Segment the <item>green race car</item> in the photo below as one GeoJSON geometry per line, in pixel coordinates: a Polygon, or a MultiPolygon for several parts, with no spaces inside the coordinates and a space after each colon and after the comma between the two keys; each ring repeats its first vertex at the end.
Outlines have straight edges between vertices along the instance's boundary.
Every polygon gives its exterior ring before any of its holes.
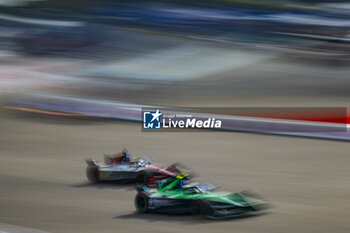
{"type": "Polygon", "coordinates": [[[232,193],[217,191],[213,190],[217,188],[210,183],[202,184],[186,184],[189,180],[187,174],[182,174],[164,181],[159,182],[156,189],[151,189],[145,186],[140,190],[138,192],[135,198],[135,207],[139,213],[152,212],[183,214],[191,214],[215,219],[222,218],[235,217],[244,214],[251,213],[255,211],[262,210],[267,208],[267,202],[253,194],[248,192],[232,193]]]}

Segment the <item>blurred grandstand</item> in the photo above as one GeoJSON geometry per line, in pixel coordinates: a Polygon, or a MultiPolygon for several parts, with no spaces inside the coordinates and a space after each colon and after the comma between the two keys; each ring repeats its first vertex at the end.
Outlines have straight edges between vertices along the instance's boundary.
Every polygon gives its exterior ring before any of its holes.
{"type": "Polygon", "coordinates": [[[98,1],[86,0],[64,1],[53,0],[49,1],[17,1],[15,6],[15,2],[3,1],[1,9],[0,22],[3,27],[3,39],[12,39],[15,44],[25,51],[43,53],[67,50],[95,45],[106,37],[109,30],[101,25],[113,26],[129,30],[143,30],[161,33],[170,33],[175,36],[209,36],[211,40],[249,44],[265,44],[275,47],[288,46],[288,48],[306,52],[310,50],[335,51],[343,56],[347,56],[348,46],[343,47],[333,43],[349,43],[349,36],[350,18],[349,11],[342,11],[347,3],[339,3],[325,4],[320,1],[258,1],[220,0],[184,1],[180,0],[154,1],[118,1],[106,0],[98,1]],[[307,43],[314,40],[330,43],[326,45],[317,43],[307,43]]]}

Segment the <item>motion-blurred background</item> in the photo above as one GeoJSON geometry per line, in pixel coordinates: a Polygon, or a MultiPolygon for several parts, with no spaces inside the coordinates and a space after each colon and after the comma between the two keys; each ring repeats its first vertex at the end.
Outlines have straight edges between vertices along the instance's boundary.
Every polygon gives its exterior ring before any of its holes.
{"type": "Polygon", "coordinates": [[[124,121],[102,121],[98,118],[85,119],[86,114],[114,118],[123,113],[116,106],[141,105],[195,107],[348,107],[350,94],[350,5],[348,1],[274,0],[165,0],[161,1],[131,0],[0,0],[0,232],[33,232],[29,228],[50,232],[233,232],[285,233],[306,232],[344,233],[350,231],[348,219],[350,212],[349,194],[349,146],[345,142],[251,134],[234,132],[141,133],[141,124],[124,121]],[[146,155],[165,163],[182,161],[200,174],[199,180],[225,186],[225,190],[254,189],[269,199],[275,207],[270,214],[258,217],[215,222],[198,220],[185,216],[139,215],[134,213],[133,200],[135,192],[132,185],[96,186],[86,184],[84,157],[98,158],[104,154],[116,153],[125,147],[133,155],[146,155]]]}
{"type": "MultiPolygon", "coordinates": [[[[276,101],[283,101],[282,106],[287,106],[301,96],[322,95],[323,101],[315,101],[315,105],[330,104],[331,98],[342,97],[348,93],[347,79],[342,79],[348,76],[350,31],[350,5],[345,1],[330,2],[318,1],[298,1],[266,0],[262,1],[218,0],[184,1],[177,0],[157,1],[86,0],[16,1],[1,1],[0,27],[1,33],[1,75],[2,91],[27,93],[42,92],[52,95],[74,96],[123,101],[146,104],[201,106],[205,103],[210,106],[234,106],[259,105],[261,100],[266,99],[265,106],[271,106],[276,101]]],[[[302,99],[298,102],[302,105],[313,99],[302,99]]]]}

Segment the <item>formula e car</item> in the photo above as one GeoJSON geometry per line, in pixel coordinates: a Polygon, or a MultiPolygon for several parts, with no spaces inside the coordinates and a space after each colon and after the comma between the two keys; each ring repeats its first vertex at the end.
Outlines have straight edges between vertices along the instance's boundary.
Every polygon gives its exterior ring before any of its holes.
{"type": "Polygon", "coordinates": [[[210,183],[200,184],[185,184],[189,182],[187,174],[181,174],[173,178],[163,181],[158,182],[158,186],[157,189],[151,189],[146,186],[143,187],[143,190],[139,190],[135,198],[135,204],[136,210],[140,213],[151,212],[155,212],[179,214],[192,214],[197,216],[201,216],[214,219],[234,217],[245,214],[264,209],[268,207],[267,202],[257,196],[257,195],[247,191],[238,193],[232,193],[216,191],[212,191],[217,188],[210,183]]]}
{"type": "Polygon", "coordinates": [[[154,183],[159,180],[166,179],[171,177],[175,177],[182,172],[180,170],[175,164],[168,166],[160,164],[154,164],[150,159],[145,156],[137,159],[131,159],[130,154],[127,150],[123,150],[122,152],[114,155],[105,155],[105,162],[98,162],[94,160],[86,159],[87,166],[86,170],[86,174],[88,179],[91,183],[97,183],[105,181],[120,181],[135,182],[138,187],[142,187],[145,185],[150,185],[151,180],[154,183]]]}

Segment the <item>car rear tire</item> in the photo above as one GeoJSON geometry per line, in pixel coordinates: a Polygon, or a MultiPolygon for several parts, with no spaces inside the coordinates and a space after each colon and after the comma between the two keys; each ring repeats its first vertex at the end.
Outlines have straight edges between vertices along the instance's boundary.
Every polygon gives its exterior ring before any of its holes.
{"type": "Polygon", "coordinates": [[[138,173],[135,179],[136,186],[141,187],[142,187],[148,184],[149,180],[151,175],[147,172],[143,171],[143,172],[138,173]]]}
{"type": "Polygon", "coordinates": [[[92,166],[88,166],[86,169],[86,175],[89,181],[94,184],[98,183],[99,181],[98,173],[99,173],[97,168],[92,166]]]}
{"type": "Polygon", "coordinates": [[[148,211],[148,197],[144,194],[142,193],[138,193],[135,198],[135,201],[134,201],[136,209],[138,213],[144,213],[148,211]]]}
{"type": "Polygon", "coordinates": [[[204,200],[195,200],[191,202],[191,211],[192,215],[200,217],[205,217],[207,216],[209,212],[209,208],[210,208],[208,203],[204,200]]]}

